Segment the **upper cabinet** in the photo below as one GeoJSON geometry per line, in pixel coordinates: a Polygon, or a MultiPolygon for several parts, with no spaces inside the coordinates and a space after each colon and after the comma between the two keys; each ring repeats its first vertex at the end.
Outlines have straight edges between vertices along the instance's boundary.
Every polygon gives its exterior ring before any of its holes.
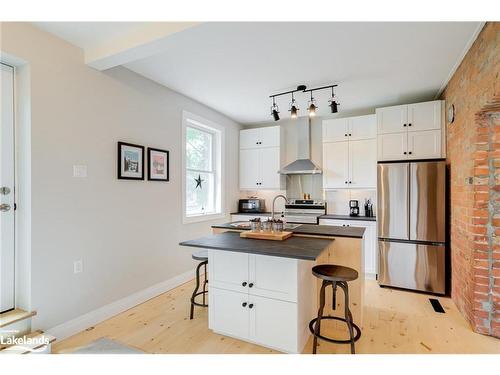
{"type": "Polygon", "coordinates": [[[283,157],[283,151],[280,146],[281,132],[280,126],[268,127],[240,130],[240,160],[239,164],[240,180],[240,189],[245,190],[253,190],[264,189],[275,190],[284,188],[284,177],[279,174],[283,157]]]}
{"type": "Polygon", "coordinates": [[[376,119],[375,115],[369,115],[349,118],[328,120],[323,120],[323,189],[356,188],[376,188],[376,160],[377,156],[376,135],[376,119]]]}
{"type": "Polygon", "coordinates": [[[444,101],[438,101],[427,102],[381,108],[376,109],[378,140],[378,161],[416,159],[424,159],[445,158],[444,101]]]}

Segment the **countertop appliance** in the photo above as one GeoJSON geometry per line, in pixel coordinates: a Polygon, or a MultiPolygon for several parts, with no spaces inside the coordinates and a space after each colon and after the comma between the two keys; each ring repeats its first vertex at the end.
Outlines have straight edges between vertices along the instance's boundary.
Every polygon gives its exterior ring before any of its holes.
{"type": "Polygon", "coordinates": [[[319,220],[319,216],[326,214],[326,204],[323,200],[293,199],[289,199],[285,207],[284,217],[287,223],[317,224],[318,224],[319,220]]]}
{"type": "Polygon", "coordinates": [[[349,215],[355,217],[355,216],[359,216],[359,204],[358,200],[350,200],[349,203],[349,215]]]}
{"type": "Polygon", "coordinates": [[[379,285],[388,286],[441,294],[446,294],[446,220],[445,213],[446,191],[446,167],[444,159],[430,161],[400,162],[379,163],[377,167],[378,193],[377,215],[378,219],[379,285]]]}
{"type": "Polygon", "coordinates": [[[240,199],[239,201],[238,212],[241,213],[260,213],[265,212],[265,199],[249,198],[247,199],[240,199]]]}

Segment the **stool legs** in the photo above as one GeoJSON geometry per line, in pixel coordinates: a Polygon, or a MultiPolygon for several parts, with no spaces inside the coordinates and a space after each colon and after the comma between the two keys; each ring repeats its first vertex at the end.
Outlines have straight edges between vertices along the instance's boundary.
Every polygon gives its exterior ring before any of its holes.
{"type": "Polygon", "coordinates": [[[191,297],[190,316],[190,320],[193,319],[194,309],[194,305],[201,306],[206,306],[205,301],[205,296],[206,292],[205,290],[207,281],[206,278],[206,265],[209,261],[205,261],[199,263],[196,269],[196,286],[191,297]],[[203,265],[205,268],[205,279],[203,283],[203,292],[198,292],[198,291],[200,287],[200,270],[203,265]],[[200,294],[203,294],[203,304],[200,304],[195,301],[195,297],[200,294]]]}
{"type": "Polygon", "coordinates": [[[348,288],[347,283],[341,282],[339,282],[340,287],[343,289],[345,298],[345,317],[346,321],[349,331],[350,338],[351,354],[355,354],[354,336],[353,327],[352,316],[351,312],[349,308],[349,299],[348,288]]]}
{"type": "Polygon", "coordinates": [[[204,263],[204,277],[203,288],[203,292],[202,296],[204,306],[206,303],[206,296],[205,298],[206,291],[206,287],[207,281],[208,283],[207,276],[206,263],[204,263]]]}
{"type": "Polygon", "coordinates": [[[317,318],[315,327],[313,343],[313,354],[316,354],[317,342],[318,336],[320,335],[320,331],[321,319],[323,317],[323,313],[325,302],[325,289],[328,284],[327,282],[323,281],[320,292],[320,304],[318,312],[318,318],[317,318]]]}

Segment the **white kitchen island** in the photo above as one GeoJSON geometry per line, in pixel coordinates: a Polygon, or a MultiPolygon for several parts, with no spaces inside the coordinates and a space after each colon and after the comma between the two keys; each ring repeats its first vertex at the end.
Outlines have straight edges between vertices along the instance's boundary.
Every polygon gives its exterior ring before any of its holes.
{"type": "MultiPolygon", "coordinates": [[[[215,332],[287,353],[301,353],[310,336],[308,325],[317,312],[316,280],[310,271],[317,262],[327,263],[329,255],[333,250],[336,237],[329,235],[294,233],[294,236],[284,241],[274,241],[240,238],[238,232],[226,232],[230,227],[220,226],[213,231],[224,232],[199,239],[180,243],[185,246],[208,248],[209,295],[209,328],[215,332]]],[[[354,228],[349,231],[345,228],[327,226],[324,230],[347,234],[355,233],[356,237],[341,238],[350,243],[349,249],[359,260],[356,268],[338,259],[338,263],[359,269],[362,257],[362,243],[363,229],[354,228]]],[[[362,301],[358,299],[360,293],[353,292],[351,296],[351,306],[355,321],[362,301]]],[[[319,228],[324,226],[303,226],[319,228]]]]}

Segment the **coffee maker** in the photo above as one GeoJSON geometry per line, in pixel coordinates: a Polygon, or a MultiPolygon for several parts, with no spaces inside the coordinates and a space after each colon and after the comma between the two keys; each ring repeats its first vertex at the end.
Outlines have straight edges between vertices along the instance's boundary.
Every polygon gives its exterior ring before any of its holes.
{"type": "Polygon", "coordinates": [[[349,215],[352,216],[359,216],[359,212],[360,212],[359,208],[359,204],[358,200],[350,200],[349,203],[350,211],[349,215]]]}

